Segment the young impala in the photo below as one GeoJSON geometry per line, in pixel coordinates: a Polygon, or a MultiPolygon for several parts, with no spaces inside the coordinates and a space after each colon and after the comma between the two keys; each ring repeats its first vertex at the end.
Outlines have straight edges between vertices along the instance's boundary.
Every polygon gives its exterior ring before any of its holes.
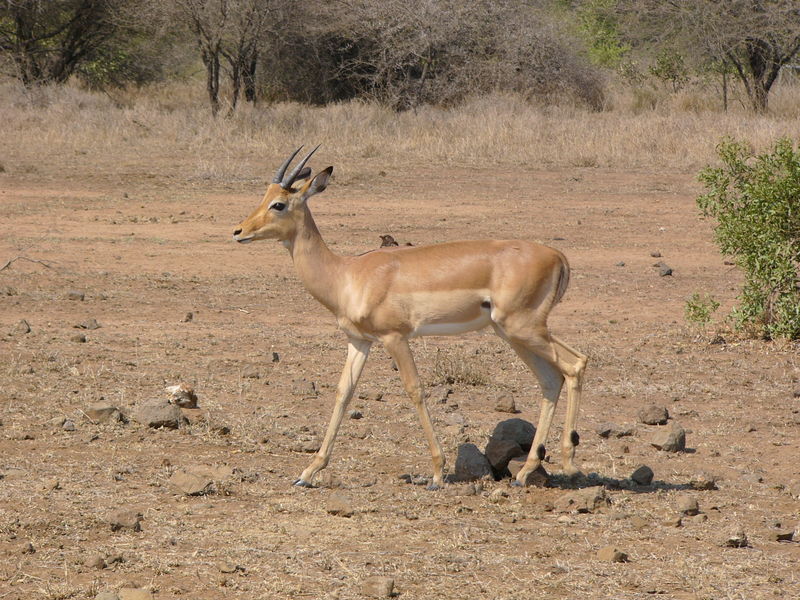
{"type": "Polygon", "coordinates": [[[586,357],[550,334],[546,324],[548,314],[566,292],[570,271],[566,258],[557,250],[527,241],[501,240],[459,241],[427,246],[381,248],[358,256],[337,256],[324,242],[309,209],[308,199],[325,190],[334,167],[328,167],[311,179],[311,170],[305,166],[316,147],[286,176],[286,171],[300,147],[280,166],[259,207],[234,230],[234,239],[241,243],[264,239],[278,239],[288,249],[299,276],[311,295],[331,311],[348,339],[347,357],[337,390],[333,414],[320,449],[295,484],[310,487],[315,474],[327,466],[339,427],[373,343],[380,340],[396,363],[405,389],[415,406],[433,457],[433,490],[443,485],[445,459],[433,427],[409,344],[411,338],[427,335],[459,334],[491,326],[500,337],[506,340],[539,380],[543,395],[540,418],[530,454],[514,485],[525,485],[530,474],[539,468],[545,454],[544,446],[562,386],[566,381],[568,406],[562,442],[563,468],[569,476],[580,473],[573,461],[579,437],[575,430],[586,357]]]}

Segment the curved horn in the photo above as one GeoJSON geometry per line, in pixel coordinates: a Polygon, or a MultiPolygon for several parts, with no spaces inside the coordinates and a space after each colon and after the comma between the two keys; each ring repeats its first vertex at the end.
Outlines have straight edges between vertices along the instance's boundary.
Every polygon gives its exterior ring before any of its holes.
{"type": "Polygon", "coordinates": [[[298,153],[302,149],[302,145],[294,151],[286,160],[280,167],[273,178],[272,183],[282,184],[283,178],[286,170],[291,162],[298,153]]]}
{"type": "Polygon", "coordinates": [[[295,180],[302,171],[305,164],[308,160],[320,146],[320,144],[306,155],[294,169],[281,183],[281,187],[287,189],[291,187],[295,180]]]}

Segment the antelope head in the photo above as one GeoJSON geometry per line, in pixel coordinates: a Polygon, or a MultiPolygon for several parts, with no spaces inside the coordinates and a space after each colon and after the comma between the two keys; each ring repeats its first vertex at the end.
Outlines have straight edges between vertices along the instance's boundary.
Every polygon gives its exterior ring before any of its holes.
{"type": "Polygon", "coordinates": [[[290,242],[302,226],[307,214],[306,202],[312,195],[322,192],[326,187],[334,167],[328,167],[311,179],[311,168],[304,166],[308,160],[319,147],[313,148],[287,176],[286,171],[291,163],[302,147],[302,145],[281,165],[267,189],[263,199],[253,213],[238,225],[233,234],[234,240],[240,243],[245,243],[261,239],[273,239],[284,242],[290,242]]]}

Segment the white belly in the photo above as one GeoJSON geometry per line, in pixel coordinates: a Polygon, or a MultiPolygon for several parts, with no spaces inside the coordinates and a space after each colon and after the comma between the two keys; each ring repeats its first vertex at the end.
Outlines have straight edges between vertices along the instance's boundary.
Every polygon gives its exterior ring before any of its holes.
{"type": "Polygon", "coordinates": [[[412,331],[409,337],[431,336],[438,335],[457,335],[472,331],[479,330],[487,326],[491,323],[489,310],[482,311],[479,317],[470,321],[454,322],[446,322],[426,323],[422,324],[412,331]]]}

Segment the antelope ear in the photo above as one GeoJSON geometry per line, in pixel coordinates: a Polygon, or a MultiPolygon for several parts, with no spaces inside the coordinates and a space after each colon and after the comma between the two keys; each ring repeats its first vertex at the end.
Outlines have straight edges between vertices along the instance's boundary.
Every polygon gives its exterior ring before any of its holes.
{"type": "Polygon", "coordinates": [[[330,177],[333,171],[333,166],[330,166],[317,174],[303,192],[301,198],[304,203],[307,199],[314,195],[323,192],[326,188],[330,177]]]}
{"type": "Polygon", "coordinates": [[[295,181],[304,180],[308,179],[310,176],[312,171],[310,167],[304,167],[295,178],[295,181]]]}

